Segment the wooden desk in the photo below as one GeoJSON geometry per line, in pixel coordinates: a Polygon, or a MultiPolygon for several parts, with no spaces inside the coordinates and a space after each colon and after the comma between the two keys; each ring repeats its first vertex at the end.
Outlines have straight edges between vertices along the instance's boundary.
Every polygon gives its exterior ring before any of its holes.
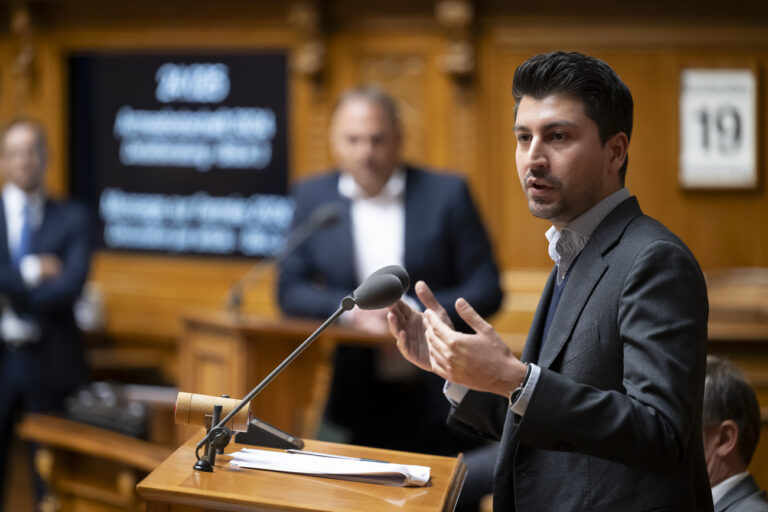
{"type": "MultiPolygon", "coordinates": [[[[339,512],[368,510],[373,511],[422,511],[453,510],[466,474],[466,467],[461,456],[454,458],[409,453],[306,440],[306,450],[431,466],[431,482],[427,487],[397,487],[233,467],[227,463],[228,457],[219,455],[213,474],[193,471],[195,445],[204,433],[200,431],[177,450],[137,486],[137,491],[147,502],[147,512],[160,512],[216,510],[241,511],[318,511],[339,512]]],[[[226,452],[236,451],[244,446],[231,443],[226,452]]]]}
{"type": "Polygon", "coordinates": [[[17,427],[17,433],[22,439],[37,443],[38,447],[35,457],[35,469],[46,483],[48,488],[41,504],[40,510],[75,511],[135,511],[143,508],[135,492],[136,482],[158,466],[171,453],[170,449],[120,434],[54,416],[38,414],[26,414],[17,427]]]}
{"type": "MultiPolygon", "coordinates": [[[[265,377],[320,325],[320,321],[232,314],[225,311],[186,315],[183,319],[183,332],[179,345],[180,370],[179,387],[181,391],[218,396],[226,394],[234,398],[242,398],[265,377]]],[[[331,353],[337,343],[373,344],[394,343],[390,336],[376,336],[353,329],[335,325],[329,328],[290,365],[251,403],[252,414],[281,429],[302,437],[313,437],[328,393],[331,373],[331,353]]],[[[187,439],[197,428],[179,428],[179,440],[187,439]]]]}

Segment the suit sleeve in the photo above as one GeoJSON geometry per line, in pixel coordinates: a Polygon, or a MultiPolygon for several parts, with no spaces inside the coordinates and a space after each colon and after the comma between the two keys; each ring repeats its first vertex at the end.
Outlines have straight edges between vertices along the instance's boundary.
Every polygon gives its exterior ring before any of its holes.
{"type": "Polygon", "coordinates": [[[83,208],[69,204],[69,215],[65,216],[66,221],[62,226],[65,242],[57,255],[61,261],[61,273],[56,277],[42,282],[38,285],[30,288],[25,285],[17,269],[9,264],[0,269],[0,288],[9,298],[14,309],[20,312],[35,314],[44,314],[64,308],[69,308],[79,295],[87,277],[90,263],[91,243],[87,214],[83,208]]]}
{"type": "Polygon", "coordinates": [[[454,207],[451,211],[450,230],[454,255],[454,265],[453,274],[457,279],[455,285],[433,290],[437,299],[446,310],[457,327],[467,327],[455,311],[454,305],[456,298],[463,297],[483,316],[491,315],[498,310],[502,299],[498,269],[494,259],[491,244],[478,212],[473,202],[466,182],[463,179],[453,202],[454,207]]]}
{"type": "MultiPolygon", "coordinates": [[[[656,241],[641,251],[635,260],[620,293],[617,320],[624,358],[616,363],[622,365],[622,390],[603,390],[577,382],[557,372],[542,368],[537,385],[526,412],[519,423],[516,434],[520,443],[545,449],[573,451],[611,460],[656,472],[673,467],[688,456],[694,428],[700,428],[700,408],[706,346],[707,295],[703,277],[692,256],[679,246],[667,241],[656,241]]],[[[583,357],[600,357],[591,351],[583,357]]]]}
{"type": "MultiPolygon", "coordinates": [[[[285,314],[294,316],[324,318],[334,313],[350,290],[332,286],[323,282],[324,269],[321,269],[312,254],[314,242],[311,237],[286,257],[280,265],[277,292],[279,306],[285,314]]],[[[307,184],[296,186],[293,193],[296,205],[291,225],[291,232],[301,225],[321,202],[307,184]]]]}

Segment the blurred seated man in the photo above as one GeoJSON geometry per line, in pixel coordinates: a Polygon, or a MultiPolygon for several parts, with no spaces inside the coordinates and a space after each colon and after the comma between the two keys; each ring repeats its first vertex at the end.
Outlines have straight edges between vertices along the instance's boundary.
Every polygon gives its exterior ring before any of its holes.
{"type": "MultiPolygon", "coordinates": [[[[491,246],[464,179],[456,175],[432,172],[401,163],[402,132],[394,99],[377,88],[361,87],[343,93],[333,113],[329,136],[337,169],[297,184],[293,192],[297,204],[292,226],[300,226],[317,207],[326,203],[340,203],[343,211],[340,222],[316,233],[281,264],[278,294],[280,306],[285,314],[319,319],[331,316],[345,296],[370,274],[384,265],[400,264],[409,272],[412,283],[422,279],[435,285],[435,295],[446,308],[461,296],[473,301],[481,315],[490,315],[498,309],[501,299],[498,270],[492,255],[491,246]]],[[[442,394],[443,380],[409,365],[391,343],[378,349],[359,346],[339,346],[334,356],[334,374],[325,419],[349,432],[348,443],[428,453],[449,454],[477,444],[444,426],[449,407],[442,394]]],[[[360,330],[387,335],[386,310],[366,311],[355,309],[341,318],[360,330]]],[[[452,317],[458,325],[466,325],[456,316],[452,317]]]]}
{"type": "Polygon", "coordinates": [[[35,121],[19,118],[8,124],[0,134],[0,171],[5,181],[0,199],[0,492],[1,495],[6,457],[15,421],[22,412],[43,412],[61,409],[62,398],[86,380],[86,370],[73,312],[73,305],[83,286],[88,272],[90,253],[89,226],[85,209],[72,204],[46,198],[44,187],[46,164],[46,139],[43,127],[35,121]]]}
{"type": "Polygon", "coordinates": [[[748,469],[760,436],[760,410],[753,390],[738,370],[732,364],[710,355],[707,360],[703,408],[703,438],[705,455],[712,491],[715,512],[768,512],[768,503],[765,491],[760,490],[748,469]]]}

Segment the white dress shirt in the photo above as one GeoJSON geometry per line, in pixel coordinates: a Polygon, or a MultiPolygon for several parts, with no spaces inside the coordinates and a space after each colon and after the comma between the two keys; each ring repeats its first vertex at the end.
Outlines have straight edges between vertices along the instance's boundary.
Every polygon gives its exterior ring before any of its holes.
{"type": "MultiPolygon", "coordinates": [[[[338,188],[339,194],[351,200],[350,210],[355,272],[358,284],[381,267],[394,264],[404,266],[405,246],[405,194],[406,178],[404,169],[397,167],[377,196],[370,197],[362,190],[351,175],[342,173],[339,179],[338,188]]],[[[380,379],[394,381],[408,379],[417,373],[416,368],[404,359],[393,345],[380,349],[375,372],[380,379]]],[[[402,300],[416,310],[421,310],[420,304],[409,297],[403,296],[402,300]]]]}
{"type": "Polygon", "coordinates": [[[340,176],[338,186],[339,194],[351,200],[351,218],[356,278],[358,283],[383,266],[395,264],[402,266],[404,261],[405,229],[405,171],[399,167],[393,173],[378,195],[369,198],[350,175],[345,173],[340,176]]]}

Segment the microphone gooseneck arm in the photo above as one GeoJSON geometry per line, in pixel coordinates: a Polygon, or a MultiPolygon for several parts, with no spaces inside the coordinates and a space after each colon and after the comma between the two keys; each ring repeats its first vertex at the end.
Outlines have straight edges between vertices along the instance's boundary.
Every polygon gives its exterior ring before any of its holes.
{"type": "MultiPolygon", "coordinates": [[[[349,295],[343,298],[337,310],[326,320],[282,362],[241,400],[226,416],[215,424],[197,444],[195,453],[198,460],[195,469],[203,471],[212,471],[212,465],[219,439],[224,439],[223,446],[228,443],[230,432],[225,426],[237,413],[257,395],[278,375],[302,353],[325,330],[343,313],[352,309],[356,306],[362,309],[378,309],[392,305],[404,294],[404,284],[410,281],[404,269],[396,266],[390,266],[381,269],[368,277],[349,295]],[[207,443],[210,443],[209,450],[212,454],[206,462],[200,458],[199,453],[200,448],[207,443]]],[[[214,419],[219,417],[214,411],[214,419]]]]}
{"type": "Polygon", "coordinates": [[[247,404],[257,395],[280,373],[308,347],[329,326],[344,312],[353,308],[355,304],[348,296],[342,302],[338,309],[278,366],[242,399],[240,403],[213,427],[209,431],[197,444],[197,451],[203,446],[217,430],[223,427],[247,404]]]}
{"type": "Polygon", "coordinates": [[[318,230],[332,225],[339,221],[340,215],[340,206],[335,203],[327,203],[314,210],[307,220],[300,225],[288,236],[283,247],[278,250],[271,258],[264,258],[254,266],[231,287],[226,306],[228,311],[239,312],[242,304],[243,294],[251,285],[259,281],[275,266],[279,264],[318,230]]]}

